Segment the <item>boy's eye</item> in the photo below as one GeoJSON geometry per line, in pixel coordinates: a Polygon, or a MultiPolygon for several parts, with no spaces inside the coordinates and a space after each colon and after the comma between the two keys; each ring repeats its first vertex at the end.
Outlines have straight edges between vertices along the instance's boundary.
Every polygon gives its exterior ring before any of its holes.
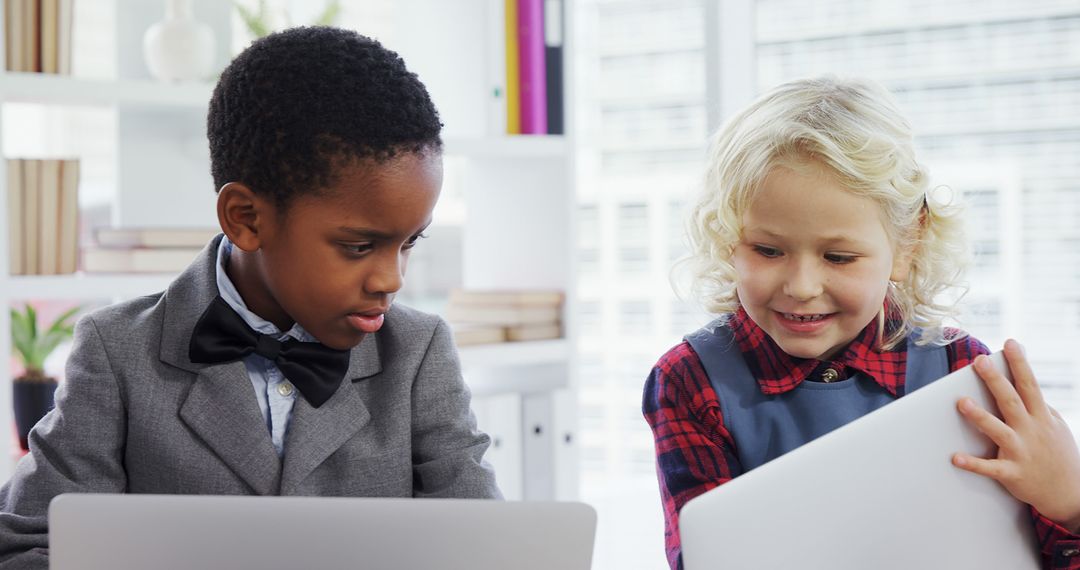
{"type": "Polygon", "coordinates": [[[829,262],[835,264],[846,264],[854,262],[857,256],[849,255],[828,253],[823,256],[829,262]]]}
{"type": "Polygon", "coordinates": [[[763,256],[769,258],[774,258],[779,257],[782,253],[779,249],[772,247],[760,245],[754,245],[753,248],[754,251],[763,256]]]}
{"type": "Polygon", "coordinates": [[[349,253],[355,255],[362,255],[368,253],[373,248],[373,244],[370,242],[365,242],[361,243],[344,243],[340,245],[349,253]]]}
{"type": "Polygon", "coordinates": [[[403,249],[412,249],[417,243],[421,239],[429,237],[425,234],[421,233],[413,236],[404,244],[403,249]]]}

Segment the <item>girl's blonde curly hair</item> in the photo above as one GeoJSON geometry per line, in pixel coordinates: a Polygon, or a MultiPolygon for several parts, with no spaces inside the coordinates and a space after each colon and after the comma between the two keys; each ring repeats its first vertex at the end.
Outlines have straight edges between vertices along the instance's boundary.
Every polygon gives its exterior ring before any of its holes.
{"type": "MultiPolygon", "coordinates": [[[[899,321],[900,326],[891,326],[879,344],[885,350],[895,346],[916,328],[921,329],[919,344],[946,344],[956,337],[946,338],[943,320],[957,314],[956,303],[966,290],[960,283],[968,258],[958,204],[936,200],[928,188],[928,174],[915,158],[910,127],[900,113],[890,93],[872,82],[825,77],[788,82],[763,95],[721,128],[712,140],[704,190],[693,206],[687,229],[691,251],[681,264],[692,273],[691,291],[711,313],[733,313],[740,307],[736,292],[737,276],[732,261],[734,247],[741,239],[743,215],[771,170],[778,165],[817,163],[856,195],[870,198],[880,205],[894,252],[912,250],[911,269],[904,282],[891,282],[886,296],[890,320],[899,321]],[[942,300],[945,291],[956,291],[953,301],[942,300]]],[[[879,330],[884,330],[885,314],[880,315],[879,330]]]]}

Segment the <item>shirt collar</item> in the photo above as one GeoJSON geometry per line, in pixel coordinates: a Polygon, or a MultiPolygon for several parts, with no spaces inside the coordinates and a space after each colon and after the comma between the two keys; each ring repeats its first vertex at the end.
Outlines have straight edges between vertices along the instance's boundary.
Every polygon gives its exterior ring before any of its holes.
{"type": "Polygon", "coordinates": [[[245,322],[248,326],[257,332],[269,335],[279,340],[283,339],[288,336],[303,342],[316,342],[318,341],[297,323],[284,333],[275,325],[250,311],[234,284],[228,276],[226,269],[233,246],[227,236],[223,236],[217,252],[216,278],[219,294],[223,299],[245,322]]]}
{"type": "Polygon", "coordinates": [[[906,343],[901,342],[899,346],[889,351],[883,351],[877,348],[878,323],[876,319],[860,332],[853,341],[830,361],[794,357],[783,351],[749,316],[742,307],[729,318],[729,324],[750,371],[757,380],[763,394],[776,395],[791,391],[808,378],[813,378],[829,368],[837,371],[842,379],[857,371],[864,374],[895,396],[902,393],[906,371],[906,359],[902,356],[906,351],[906,343]]]}

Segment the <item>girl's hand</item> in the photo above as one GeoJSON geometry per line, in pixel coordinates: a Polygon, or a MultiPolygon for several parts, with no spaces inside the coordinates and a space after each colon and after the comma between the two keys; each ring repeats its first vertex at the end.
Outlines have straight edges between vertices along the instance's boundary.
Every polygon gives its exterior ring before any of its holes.
{"type": "Polygon", "coordinates": [[[962,453],[953,455],[953,465],[995,479],[1018,499],[1031,505],[1043,515],[1075,533],[1080,529],[1080,453],[1070,430],[1057,411],[1047,405],[1021,347],[1015,340],[1007,340],[1003,350],[1016,386],[993,366],[988,356],[978,356],[972,364],[994,397],[1004,421],[979,406],[969,398],[962,398],[958,403],[958,409],[971,423],[998,446],[997,458],[981,458],[962,453]]]}

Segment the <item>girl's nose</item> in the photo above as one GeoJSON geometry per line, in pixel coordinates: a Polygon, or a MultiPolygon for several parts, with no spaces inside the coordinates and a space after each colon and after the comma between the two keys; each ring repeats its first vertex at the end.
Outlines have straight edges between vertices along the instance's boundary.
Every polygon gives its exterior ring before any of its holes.
{"type": "Polygon", "coordinates": [[[823,293],[823,279],[815,263],[807,262],[796,262],[786,276],[783,288],[784,294],[798,301],[807,301],[817,297],[823,293]]]}

